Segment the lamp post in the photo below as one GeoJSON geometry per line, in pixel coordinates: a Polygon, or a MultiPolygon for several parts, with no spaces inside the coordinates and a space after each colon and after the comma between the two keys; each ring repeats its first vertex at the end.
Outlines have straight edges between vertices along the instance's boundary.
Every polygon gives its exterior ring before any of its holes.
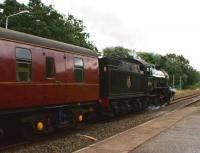
{"type": "Polygon", "coordinates": [[[24,10],[24,11],[19,12],[15,14],[10,15],[6,17],[6,29],[8,29],[8,21],[9,17],[15,16],[21,14],[25,13],[29,13],[29,11],[28,10],[24,10]]]}

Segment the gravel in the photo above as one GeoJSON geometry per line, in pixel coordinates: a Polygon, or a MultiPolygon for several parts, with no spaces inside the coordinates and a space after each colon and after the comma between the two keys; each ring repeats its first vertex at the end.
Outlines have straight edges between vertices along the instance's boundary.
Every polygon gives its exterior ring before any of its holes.
{"type": "MultiPolygon", "coordinates": [[[[93,143],[98,142],[93,140],[86,137],[79,135],[85,135],[90,136],[96,139],[99,141],[131,128],[150,120],[167,112],[174,110],[179,106],[183,104],[185,102],[180,102],[175,104],[164,107],[159,108],[161,109],[155,110],[150,110],[143,112],[132,114],[125,115],[121,117],[119,117],[105,121],[101,121],[97,123],[94,123],[87,128],[66,134],[64,134],[60,137],[57,137],[50,140],[40,141],[36,143],[29,145],[23,146],[14,150],[9,150],[5,152],[24,153],[65,153],[72,152],[87,146],[93,143]]],[[[198,105],[198,103],[194,104],[198,106],[200,105],[200,100],[198,105]]]]}

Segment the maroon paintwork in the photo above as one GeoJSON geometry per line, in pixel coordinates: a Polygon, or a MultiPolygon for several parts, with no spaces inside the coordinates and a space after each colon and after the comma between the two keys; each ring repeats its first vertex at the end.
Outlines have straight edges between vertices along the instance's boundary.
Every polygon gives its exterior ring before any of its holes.
{"type": "Polygon", "coordinates": [[[64,51],[41,47],[35,45],[31,45],[23,42],[16,42],[16,41],[0,39],[0,109],[7,109],[24,108],[38,106],[43,106],[58,105],[76,103],[85,103],[91,101],[97,102],[99,95],[99,79],[98,58],[95,56],[93,56],[72,52],[69,50],[64,51]],[[26,83],[16,82],[16,69],[15,48],[20,47],[30,49],[32,54],[32,83],[26,83]],[[79,57],[83,58],[84,64],[84,83],[76,83],[74,73],[74,57],[79,57]],[[46,56],[55,57],[55,63],[56,75],[54,79],[47,79],[45,75],[45,65],[44,65],[46,56]]]}

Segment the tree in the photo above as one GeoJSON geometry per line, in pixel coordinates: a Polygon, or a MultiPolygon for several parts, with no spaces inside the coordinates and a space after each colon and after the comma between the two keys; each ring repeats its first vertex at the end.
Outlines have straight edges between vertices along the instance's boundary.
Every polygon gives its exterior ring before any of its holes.
{"type": "Polygon", "coordinates": [[[104,49],[103,50],[103,56],[106,57],[123,58],[125,58],[130,57],[131,53],[135,51],[133,50],[132,50],[119,46],[115,46],[117,47],[108,47],[104,49]]]}
{"type": "Polygon", "coordinates": [[[9,29],[11,29],[43,37],[60,41],[72,44],[91,49],[95,51],[97,51],[97,49],[89,39],[90,38],[89,33],[85,32],[85,27],[82,20],[77,19],[72,15],[65,16],[57,12],[51,5],[47,6],[39,0],[30,0],[28,5],[21,4],[19,3],[15,0],[5,0],[3,4],[0,5],[0,7],[4,9],[4,13],[0,15],[0,25],[1,27],[5,27],[5,22],[6,16],[10,15],[11,14],[16,13],[22,10],[28,10],[31,12],[28,14],[26,14],[15,16],[9,19],[9,29]]]}
{"type": "Polygon", "coordinates": [[[198,72],[191,67],[188,60],[184,57],[181,55],[171,54],[167,54],[161,58],[161,62],[160,62],[162,67],[169,73],[170,79],[170,83],[172,86],[173,78],[172,76],[174,76],[175,80],[175,85],[178,87],[181,79],[183,89],[193,84],[197,81],[198,81],[198,77],[197,76],[198,72]]]}
{"type": "Polygon", "coordinates": [[[179,88],[180,86],[180,78],[181,80],[183,89],[184,88],[186,88],[190,86],[195,84],[200,81],[200,72],[196,71],[192,66],[191,67],[189,62],[184,56],[180,55],[172,54],[168,54],[164,56],[158,54],[152,53],[142,52],[138,52],[138,56],[145,60],[146,61],[151,64],[158,65],[159,65],[168,73],[170,77],[169,82],[170,86],[174,85],[173,84],[173,75],[175,79],[175,87],[179,88]]]}

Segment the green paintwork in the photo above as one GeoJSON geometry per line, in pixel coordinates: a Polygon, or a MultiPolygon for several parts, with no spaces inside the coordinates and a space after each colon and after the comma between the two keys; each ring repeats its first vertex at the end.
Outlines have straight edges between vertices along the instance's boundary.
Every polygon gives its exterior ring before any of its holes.
{"type": "Polygon", "coordinates": [[[129,62],[122,60],[106,58],[99,59],[100,63],[100,82],[102,86],[101,87],[101,97],[103,98],[108,97],[111,99],[129,97],[137,97],[145,95],[145,87],[146,79],[145,75],[140,73],[139,65],[133,62],[129,62]]]}

